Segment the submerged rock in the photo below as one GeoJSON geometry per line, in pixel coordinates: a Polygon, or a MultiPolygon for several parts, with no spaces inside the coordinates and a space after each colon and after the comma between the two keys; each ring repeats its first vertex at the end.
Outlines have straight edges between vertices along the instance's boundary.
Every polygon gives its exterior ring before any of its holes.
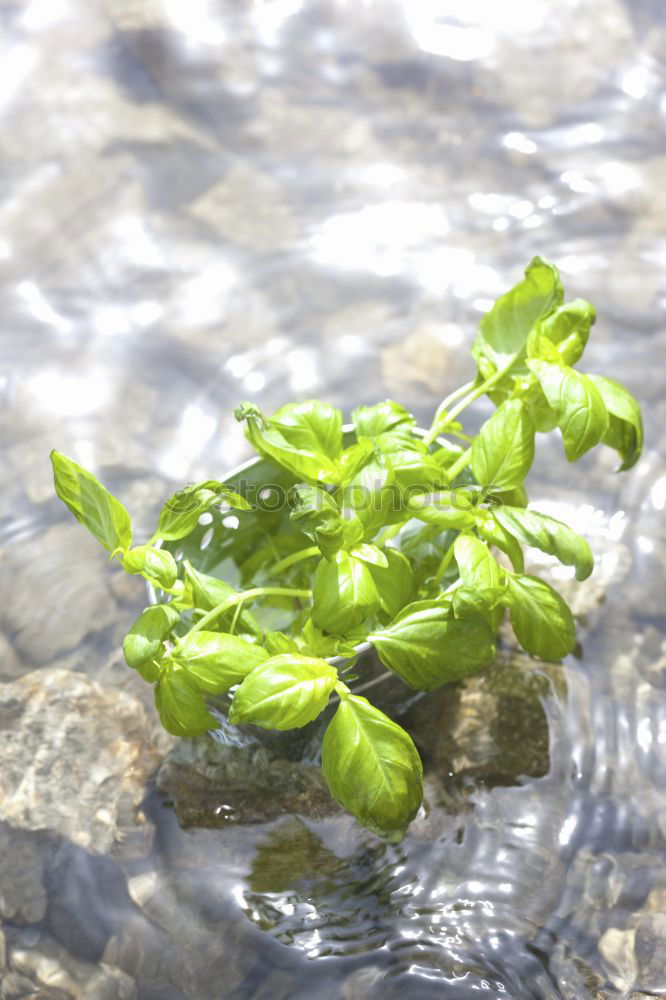
{"type": "MultiPolygon", "coordinates": [[[[501,654],[491,667],[458,685],[441,688],[420,699],[401,721],[412,733],[423,758],[430,794],[442,799],[440,805],[455,809],[466,800],[459,798],[479,786],[490,787],[515,784],[520,777],[541,777],[548,772],[550,764],[548,723],[543,701],[553,690],[545,665],[535,663],[527,656],[513,652],[501,654]]],[[[557,677],[557,668],[551,668],[552,676],[557,677]]]]}
{"type": "Polygon", "coordinates": [[[624,993],[636,984],[637,966],[634,952],[635,930],[622,930],[618,928],[610,928],[604,933],[599,942],[599,951],[605,963],[609,980],[616,988],[624,993]]]}
{"type": "MultiPolygon", "coordinates": [[[[318,764],[311,761],[288,760],[275,746],[230,746],[206,735],[200,739],[178,743],[160,769],[157,779],[158,790],[171,802],[181,825],[185,827],[224,827],[231,823],[250,824],[267,822],[285,814],[297,814],[317,819],[337,813],[340,808],[330,795],[318,764]]],[[[282,739],[286,752],[291,740],[288,734],[282,739]]]]}
{"type": "Polygon", "coordinates": [[[136,1000],[138,995],[136,983],[118,968],[103,967],[73,958],[62,945],[47,934],[37,931],[10,931],[7,936],[6,947],[6,972],[0,984],[0,997],[4,1000],[18,1000],[22,998],[42,998],[52,1000],[136,1000]]]}
{"type": "Polygon", "coordinates": [[[657,995],[663,995],[666,991],[666,913],[662,912],[644,913],[639,918],[636,929],[635,944],[635,951],[638,968],[638,985],[641,989],[657,995]]]}
{"type": "Polygon", "coordinates": [[[0,733],[3,743],[3,765],[0,775],[0,817],[13,827],[54,831],[91,850],[105,853],[131,833],[145,843],[149,832],[144,820],[136,813],[148,779],[170,741],[155,729],[143,706],[129,694],[106,691],[81,674],[57,669],[47,669],[32,672],[12,683],[0,685],[0,733]]]}
{"type": "Polygon", "coordinates": [[[108,587],[108,566],[98,545],[77,523],[55,525],[43,534],[7,549],[3,554],[3,570],[0,579],[0,623],[12,639],[16,650],[29,661],[39,664],[50,662],[56,655],[72,649],[91,631],[99,631],[112,623],[115,616],[115,605],[108,587]]]}
{"type": "Polygon", "coordinates": [[[47,897],[44,872],[45,860],[52,847],[52,838],[42,831],[31,834],[16,830],[4,824],[0,824],[0,919],[10,921],[15,924],[28,924],[40,922],[45,917],[47,906],[47,897]]]}

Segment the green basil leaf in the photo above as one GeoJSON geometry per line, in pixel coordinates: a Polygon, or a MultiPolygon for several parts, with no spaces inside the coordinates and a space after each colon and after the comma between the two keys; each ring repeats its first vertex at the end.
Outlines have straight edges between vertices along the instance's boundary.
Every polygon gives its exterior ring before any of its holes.
{"type": "MultiPolygon", "coordinates": [[[[408,508],[414,517],[431,525],[439,527],[442,531],[449,530],[464,530],[474,527],[476,520],[474,513],[470,510],[461,510],[449,505],[448,495],[438,494],[443,499],[444,505],[440,507],[437,503],[431,502],[431,495],[427,494],[423,496],[415,496],[409,501],[408,508]]],[[[458,500],[451,494],[451,503],[458,500]]]]}
{"type": "Polygon", "coordinates": [[[368,618],[379,607],[379,597],[370,569],[364,562],[345,551],[339,551],[332,562],[320,560],[314,575],[312,619],[315,625],[328,633],[344,634],[368,618]]]}
{"type": "MultiPolygon", "coordinates": [[[[305,655],[323,658],[339,656],[354,656],[356,652],[352,641],[326,634],[314,624],[310,617],[304,624],[298,637],[296,651],[305,655]]],[[[366,638],[363,634],[362,639],[366,638]]]]}
{"type": "Polygon", "coordinates": [[[521,547],[516,538],[497,521],[490,517],[477,520],[477,529],[479,533],[486,541],[500,549],[508,556],[515,571],[521,575],[524,571],[524,559],[521,547]]]}
{"type": "Polygon", "coordinates": [[[551,431],[557,427],[557,417],[549,403],[540,384],[534,375],[530,374],[528,378],[523,381],[519,397],[525,406],[528,414],[534,425],[536,431],[543,433],[551,431]]]}
{"type": "Polygon", "coordinates": [[[537,360],[529,360],[528,365],[539,381],[549,404],[555,413],[562,435],[566,456],[569,461],[575,461],[603,439],[608,427],[608,414],[602,396],[591,379],[571,368],[537,360]]]}
{"type": "Polygon", "coordinates": [[[287,404],[274,413],[270,419],[270,424],[278,430],[291,446],[302,452],[319,453],[334,461],[340,458],[343,448],[342,425],[342,412],[327,403],[319,400],[307,401],[287,404]]]}
{"type": "Polygon", "coordinates": [[[444,684],[459,680],[491,662],[495,655],[494,635],[487,623],[480,618],[458,619],[452,617],[448,606],[425,601],[408,606],[389,626],[368,636],[383,663],[396,673],[410,686],[422,690],[431,690],[444,684]]]}
{"type": "Polygon", "coordinates": [[[419,755],[410,736],[399,726],[362,697],[352,695],[342,700],[324,735],[322,750],[322,769],[332,796],[365,827],[392,842],[399,842],[419,809],[422,799],[423,770],[419,755]]]}
{"type": "Polygon", "coordinates": [[[594,566],[594,559],[588,543],[565,523],[536,511],[504,506],[494,511],[493,516],[506,530],[525,544],[533,546],[556,557],[563,564],[575,567],[576,578],[581,581],[589,578],[594,566]]]}
{"type": "Polygon", "coordinates": [[[191,585],[195,607],[203,611],[209,611],[237,592],[226,581],[203,573],[195,569],[187,559],[183,564],[186,581],[191,585]]]}
{"type": "Polygon", "coordinates": [[[485,543],[472,534],[459,534],[454,543],[454,556],[456,560],[463,585],[472,588],[498,588],[501,584],[501,570],[485,543]]]}
{"type": "Polygon", "coordinates": [[[372,566],[386,568],[388,565],[387,556],[378,546],[366,543],[356,545],[352,550],[350,554],[354,557],[372,566]]]}
{"type": "Polygon", "coordinates": [[[191,738],[218,727],[218,721],[208,712],[203,694],[194,685],[184,671],[168,663],[155,686],[155,702],[163,727],[172,734],[184,738],[191,738]]]}
{"type": "Polygon", "coordinates": [[[448,612],[450,608],[450,596],[439,593],[437,597],[424,598],[410,603],[410,604],[401,608],[392,621],[390,625],[395,625],[404,619],[412,619],[415,615],[435,610],[448,612]]]}
{"type": "Polygon", "coordinates": [[[213,479],[195,484],[191,484],[177,491],[166,500],[160,513],[156,535],[165,540],[177,540],[186,536],[197,526],[199,517],[213,506],[224,503],[235,509],[250,510],[251,506],[243,497],[220,482],[213,479]]]}
{"type": "MultiPolygon", "coordinates": [[[[412,518],[405,524],[400,533],[400,550],[410,560],[416,591],[424,595],[435,596],[429,592],[430,582],[437,572],[443,560],[453,543],[455,536],[455,530],[443,530],[436,524],[421,524],[416,518],[412,518]]],[[[457,576],[457,568],[452,564],[448,569],[457,576]]],[[[440,592],[440,583],[435,581],[436,593],[440,592]]],[[[447,572],[444,581],[452,574],[447,572]]]]}
{"type": "Polygon", "coordinates": [[[448,481],[441,466],[431,455],[427,447],[420,438],[416,438],[400,426],[395,430],[382,434],[375,439],[376,445],[386,466],[392,470],[395,483],[400,490],[410,490],[417,487],[427,490],[438,487],[448,481]]]}
{"type": "Polygon", "coordinates": [[[447,443],[438,447],[431,454],[432,459],[445,471],[459,459],[463,453],[463,447],[448,441],[447,443]]]}
{"type": "Polygon", "coordinates": [[[294,475],[296,479],[316,483],[320,481],[337,485],[340,479],[340,471],[335,461],[311,443],[319,438],[313,431],[310,435],[305,431],[300,436],[297,432],[298,428],[291,427],[292,432],[288,438],[281,431],[284,425],[274,425],[271,421],[267,421],[253,404],[244,404],[235,411],[237,419],[247,420],[246,435],[257,451],[262,455],[271,459],[294,475]],[[310,446],[299,447],[293,440],[310,440],[310,446]]]}
{"type": "Polygon", "coordinates": [[[619,452],[622,462],[616,471],[624,471],[633,467],[641,455],[643,443],[643,424],[639,404],[630,392],[614,380],[591,374],[589,377],[602,397],[609,415],[608,429],[601,441],[619,452]]]}
{"type": "Polygon", "coordinates": [[[139,574],[152,581],[167,590],[173,587],[177,577],[177,565],[171,553],[165,549],[158,549],[146,544],[131,549],[123,554],[123,567],[128,574],[135,575],[139,574]]]}
{"type": "Polygon", "coordinates": [[[479,616],[488,622],[492,629],[496,631],[503,612],[502,604],[506,602],[506,589],[503,584],[495,587],[482,588],[462,586],[457,588],[451,595],[451,604],[456,618],[466,618],[470,616],[479,616]]]}
{"type": "Polygon", "coordinates": [[[253,723],[267,729],[285,730],[303,727],[313,720],[322,712],[337,681],[337,670],[324,660],[289,653],[270,658],[246,677],[234,695],[229,715],[231,724],[253,723]]]}
{"type": "Polygon", "coordinates": [[[527,507],[529,500],[525,488],[521,485],[510,490],[497,492],[494,496],[499,502],[499,506],[509,505],[508,506],[523,508],[527,507]]]}
{"type": "Polygon", "coordinates": [[[394,548],[386,548],[385,554],[387,561],[386,568],[376,565],[370,567],[371,574],[375,583],[382,611],[391,619],[404,607],[411,601],[414,595],[415,586],[410,562],[401,552],[394,548]]]}
{"type": "Polygon", "coordinates": [[[279,631],[270,631],[265,633],[264,638],[264,645],[271,656],[287,653],[299,653],[299,647],[297,643],[294,639],[279,631]]]}
{"type": "Polygon", "coordinates": [[[305,484],[297,484],[290,492],[289,497],[292,508],[290,519],[305,534],[314,541],[327,558],[332,558],[345,542],[344,531],[341,513],[333,497],[322,488],[305,484]]]}
{"type": "Polygon", "coordinates": [[[170,605],[179,611],[190,610],[194,607],[194,601],[190,582],[177,579],[170,591],[171,597],[170,605]]]}
{"type": "Polygon", "coordinates": [[[494,594],[503,590],[502,575],[500,568],[484,541],[471,534],[460,534],[454,542],[454,554],[464,589],[473,591],[484,592],[484,596],[473,602],[468,595],[454,594],[454,611],[460,616],[464,604],[467,613],[474,611],[476,606],[480,614],[487,620],[493,631],[497,630],[502,617],[502,611],[488,593],[494,594]]]}
{"type": "Polygon", "coordinates": [[[202,631],[187,634],[179,640],[171,654],[173,662],[183,669],[189,679],[198,689],[214,694],[220,694],[241,681],[254,669],[269,658],[269,652],[264,648],[232,634],[202,631]]]}
{"type": "Polygon", "coordinates": [[[540,325],[539,325],[530,332],[527,340],[526,353],[528,359],[538,359],[561,365],[565,362],[556,345],[542,332],[540,325]]]}
{"type": "MultiPolygon", "coordinates": [[[[539,257],[534,257],[526,269],[525,278],[509,291],[500,297],[490,311],[483,316],[471,351],[476,360],[483,381],[493,373],[524,357],[528,335],[538,321],[542,320],[561,304],[564,296],[558,270],[554,265],[539,257]]],[[[517,365],[511,370],[518,371],[517,365]]]]}
{"type": "Polygon", "coordinates": [[[340,471],[340,484],[345,484],[352,481],[361,468],[369,461],[374,452],[374,448],[373,444],[370,440],[364,439],[351,445],[343,451],[337,463],[340,471]]]}
{"type": "Polygon", "coordinates": [[[349,508],[344,508],[342,512],[342,523],[343,529],[344,547],[349,550],[360,544],[365,532],[364,524],[359,517],[356,512],[349,508]]]}
{"type": "Polygon", "coordinates": [[[518,399],[511,399],[503,403],[483,425],[472,445],[472,470],[478,483],[499,490],[511,489],[522,484],[532,464],[534,456],[534,426],[522,402],[518,399]]]}
{"type": "Polygon", "coordinates": [[[381,454],[372,456],[349,480],[342,491],[341,504],[344,509],[353,510],[363,525],[365,537],[371,537],[395,516],[400,507],[397,491],[394,487],[395,476],[382,459],[381,454]]]}
{"type": "Polygon", "coordinates": [[[124,638],[122,645],[123,653],[128,666],[136,670],[147,682],[154,682],[160,675],[161,669],[152,662],[162,654],[164,641],[169,635],[180,617],[177,611],[168,605],[158,604],[146,608],[138,617],[124,638]]]}
{"type": "Polygon", "coordinates": [[[401,404],[387,400],[372,406],[360,406],[353,410],[351,415],[357,436],[370,438],[379,436],[400,426],[411,426],[416,424],[415,418],[401,404]]]}
{"type": "Polygon", "coordinates": [[[563,304],[548,316],[539,322],[536,329],[548,338],[556,347],[564,363],[568,365],[574,365],[582,356],[589,337],[590,329],[596,319],[596,310],[590,303],[582,299],[576,299],[571,302],[563,304]]]}
{"type": "Polygon", "coordinates": [[[557,661],[570,652],[576,643],[575,626],[571,612],[563,598],[545,582],[533,576],[508,574],[507,595],[512,627],[522,647],[528,652],[545,660],[557,661]]]}
{"type": "MultiPolygon", "coordinates": [[[[226,581],[203,573],[195,569],[186,559],[183,563],[186,584],[191,590],[194,607],[201,611],[206,612],[211,610],[237,592],[226,581]]],[[[239,621],[242,630],[253,635],[261,636],[261,629],[253,615],[247,609],[240,612],[239,621]]],[[[216,626],[222,629],[230,627],[236,613],[236,607],[232,606],[216,618],[216,626]]]]}
{"type": "Polygon", "coordinates": [[[104,486],[87,470],[60,452],[53,450],[51,456],[56,494],[63,501],[70,511],[91,533],[108,552],[130,548],[132,541],[132,531],[130,517],[124,506],[106,490],[104,486]]]}

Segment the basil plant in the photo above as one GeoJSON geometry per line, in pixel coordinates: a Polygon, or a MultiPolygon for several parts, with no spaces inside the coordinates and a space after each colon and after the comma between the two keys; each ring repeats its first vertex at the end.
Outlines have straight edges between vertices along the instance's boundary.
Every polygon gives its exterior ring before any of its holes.
{"type": "Polygon", "coordinates": [[[643,434],[639,405],[617,381],[578,368],[596,314],[592,304],[580,299],[566,301],[557,268],[542,258],[534,258],[519,283],[500,298],[481,321],[472,348],[476,375],[441,403],[427,432],[416,428],[414,417],[396,401],[356,407],[346,428],[340,410],[319,399],[287,404],[268,418],[252,403],[237,409],[249,441],[281,488],[280,508],[261,502],[266,490],[234,489],[216,479],[188,485],[166,500],[151,540],[135,545],[128,511],[91,474],[60,452],[52,452],[56,494],[128,573],[142,575],[160,595],[133,623],[122,645],[127,663],[154,687],[155,703],[165,729],[179,737],[191,738],[219,725],[209,708],[215,696],[227,695],[229,722],[283,731],[306,726],[323,714],[321,765],[332,795],[367,828],[391,841],[399,841],[422,802],[422,764],[413,741],[404,729],[353,689],[363,683],[364,661],[355,648],[369,642],[384,666],[413,690],[430,691],[481,670],[494,660],[498,628],[507,611],[517,640],[530,655],[554,662],[570,653],[576,642],[574,619],[564,599],[546,582],[525,572],[522,546],[535,546],[573,568],[582,582],[594,569],[590,546],[565,523],[529,508],[524,483],[533,461],[537,434],[559,430],[567,459],[573,462],[601,443],[619,453],[619,469],[630,469],[640,456],[643,434]],[[217,511],[213,540],[205,567],[175,553],[217,511]],[[459,419],[466,407],[485,394],[496,407],[475,437],[467,436],[459,419]]]}

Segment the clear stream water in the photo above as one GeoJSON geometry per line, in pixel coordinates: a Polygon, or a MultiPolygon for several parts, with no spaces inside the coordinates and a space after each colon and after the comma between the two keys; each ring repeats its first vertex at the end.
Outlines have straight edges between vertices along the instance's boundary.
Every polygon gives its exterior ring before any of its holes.
{"type": "MultiPolygon", "coordinates": [[[[666,994],[666,647],[664,643],[666,453],[664,392],[666,223],[666,16],[658,0],[404,0],[189,0],[11,0],[0,4],[2,35],[0,241],[2,320],[0,367],[0,773],[0,996],[132,1000],[409,997],[598,998],[666,994]],[[270,409],[289,399],[322,395],[345,409],[389,396],[406,402],[424,423],[443,394],[471,376],[469,346],[479,316],[537,252],[559,263],[570,295],[590,297],[600,312],[586,359],[588,368],[623,380],[645,404],[646,458],[628,476],[614,476],[610,451],[568,467],[557,438],[545,438],[531,478],[531,496],[587,533],[599,560],[595,578],[579,587],[544,560],[539,568],[571,597],[579,616],[581,645],[563,666],[541,668],[504,649],[493,671],[410,707],[407,718],[427,763],[426,806],[401,846],[387,846],[332,809],[300,747],[287,758],[212,745],[174,748],[158,734],[149,694],[119,661],[118,642],[146,599],[139,582],[118,577],[53,497],[47,453],[55,446],[90,466],[123,498],[146,535],[162,499],[180,483],[220,475],[249,453],[231,410],[243,398],[270,409]]],[[[472,427],[488,412],[482,403],[470,417],[472,427]]]]}

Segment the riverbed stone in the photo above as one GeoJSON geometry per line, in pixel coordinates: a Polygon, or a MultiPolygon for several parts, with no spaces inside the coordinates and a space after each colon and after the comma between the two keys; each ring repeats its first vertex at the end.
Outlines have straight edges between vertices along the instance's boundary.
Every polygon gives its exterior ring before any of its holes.
{"type": "Polygon", "coordinates": [[[0,680],[9,680],[21,675],[25,670],[13,646],[6,637],[0,632],[0,680]]]}
{"type": "Polygon", "coordinates": [[[637,972],[637,966],[634,948],[635,944],[635,933],[634,929],[624,930],[612,927],[608,929],[602,936],[599,941],[598,947],[604,961],[608,978],[619,991],[626,992],[636,984],[637,972]]]}
{"type": "MultiPolygon", "coordinates": [[[[182,827],[224,827],[230,824],[250,824],[266,822],[285,814],[295,814],[316,818],[337,814],[341,809],[330,795],[318,765],[310,761],[290,760],[280,754],[279,749],[255,745],[242,747],[226,745],[208,735],[195,740],[178,742],[158,771],[157,788],[172,803],[182,827]]],[[[287,735],[283,741],[286,747],[290,741],[287,735]]]]}
{"type": "Polygon", "coordinates": [[[412,734],[423,757],[429,788],[448,809],[455,811],[466,803],[465,791],[472,785],[494,786],[515,784],[521,776],[540,777],[547,773],[550,764],[548,724],[542,701],[554,690],[548,676],[527,657],[512,651],[501,651],[497,661],[489,668],[457,685],[441,688],[420,699],[401,721],[412,734]]]}
{"type": "Polygon", "coordinates": [[[638,969],[638,986],[644,990],[657,995],[663,995],[666,990],[666,912],[652,912],[642,914],[638,921],[635,934],[635,952],[638,969]]]}
{"type": "MultiPolygon", "coordinates": [[[[633,42],[633,32],[628,10],[621,0],[590,0],[589,4],[574,0],[565,6],[530,5],[534,19],[517,23],[506,17],[497,23],[495,31],[485,36],[493,51],[478,53],[487,57],[478,61],[476,84],[483,98],[512,108],[519,118],[532,127],[544,128],[556,120],[559,110],[571,102],[583,102],[595,94],[605,76],[621,64],[633,42]],[[525,80],[539,79],[540,87],[525,86],[525,80]],[[548,46],[541,44],[547,33],[548,46]]],[[[477,38],[483,39],[484,31],[479,31],[477,38]]]]}
{"type": "Polygon", "coordinates": [[[99,966],[73,957],[64,947],[48,934],[33,930],[26,932],[10,933],[6,945],[6,966],[10,970],[0,985],[0,997],[4,1000],[22,997],[56,1000],[137,1000],[137,987],[133,980],[119,969],[99,966]]]}
{"type": "Polygon", "coordinates": [[[0,685],[0,731],[3,742],[3,766],[0,772],[0,818],[15,828],[52,830],[93,851],[105,852],[129,833],[147,841],[151,834],[137,809],[145,790],[145,783],[161,758],[160,732],[139,701],[126,693],[107,691],[81,674],[58,669],[33,671],[13,683],[0,685]]]}
{"type": "Polygon", "coordinates": [[[44,873],[46,857],[52,847],[52,839],[42,831],[25,835],[24,831],[16,830],[4,823],[0,823],[0,919],[10,921],[15,924],[30,924],[39,922],[44,918],[47,906],[47,898],[44,873]]]}
{"type": "Polygon", "coordinates": [[[89,633],[105,628],[115,620],[115,605],[108,586],[108,564],[98,543],[78,523],[60,523],[51,527],[39,536],[30,538],[3,551],[0,579],[0,624],[11,639],[19,655],[38,665],[47,663],[60,653],[73,649],[89,633]]]}

